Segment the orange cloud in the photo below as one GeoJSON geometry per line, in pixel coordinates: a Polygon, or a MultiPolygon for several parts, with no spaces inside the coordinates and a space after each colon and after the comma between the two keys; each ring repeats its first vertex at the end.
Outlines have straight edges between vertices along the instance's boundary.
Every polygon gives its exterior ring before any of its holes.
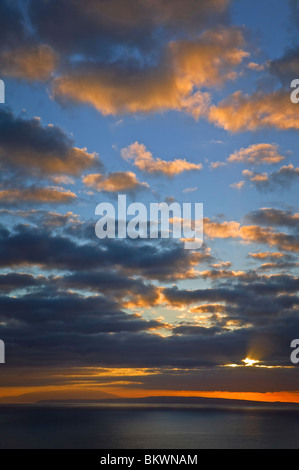
{"type": "MultiPolygon", "coordinates": [[[[31,167],[33,172],[36,168],[40,172],[46,174],[64,174],[76,176],[80,175],[81,172],[96,164],[96,153],[88,153],[86,149],[81,149],[73,147],[69,147],[65,153],[61,155],[47,150],[39,151],[39,149],[32,146],[32,148],[14,148],[10,145],[10,162],[23,167],[31,167]]],[[[7,154],[7,147],[0,145],[0,160],[4,160],[7,154]]]]}
{"type": "Polygon", "coordinates": [[[129,69],[124,72],[123,67],[88,63],[82,64],[70,73],[55,79],[53,91],[55,98],[63,100],[70,100],[81,103],[89,103],[104,115],[124,113],[150,112],[168,110],[178,110],[190,113],[197,119],[201,116],[207,116],[210,103],[210,97],[208,93],[203,93],[198,89],[204,87],[210,88],[221,85],[226,81],[236,78],[236,68],[248,54],[244,50],[245,41],[242,34],[238,29],[218,29],[206,32],[196,41],[179,41],[170,43],[160,64],[150,69],[138,70],[129,69]]]}
{"type": "Polygon", "coordinates": [[[245,187],[245,181],[239,181],[239,182],[231,184],[230,187],[234,189],[240,190],[243,189],[244,185],[245,187]]]}
{"type": "Polygon", "coordinates": [[[247,274],[243,271],[239,271],[219,270],[214,270],[210,271],[206,271],[200,272],[200,276],[205,279],[211,279],[215,280],[217,279],[232,278],[236,278],[241,276],[245,276],[247,274]]]}
{"type": "Polygon", "coordinates": [[[223,239],[234,239],[239,238],[246,243],[258,243],[270,246],[275,246],[282,250],[299,252],[299,242],[296,237],[287,233],[277,232],[272,228],[265,228],[257,225],[247,226],[241,226],[241,224],[233,221],[227,222],[213,222],[207,218],[204,221],[204,232],[205,236],[212,239],[216,238],[223,239]]]}
{"type": "Polygon", "coordinates": [[[210,167],[212,170],[220,168],[226,166],[226,163],[225,162],[217,161],[215,162],[211,162],[210,167]]]}
{"type": "Polygon", "coordinates": [[[269,178],[267,173],[255,173],[249,170],[244,170],[242,174],[248,178],[251,182],[256,183],[265,183],[269,182],[269,178]]]}
{"type": "Polygon", "coordinates": [[[123,158],[128,161],[133,160],[135,165],[139,170],[153,174],[163,174],[170,177],[180,174],[186,171],[197,170],[202,170],[202,164],[196,164],[187,162],[185,159],[177,159],[173,161],[164,161],[160,159],[154,159],[152,154],[148,151],[144,145],[137,142],[126,148],[123,149],[121,153],[123,158]]]}
{"type": "Polygon", "coordinates": [[[76,194],[70,191],[54,188],[37,188],[33,187],[28,189],[16,189],[0,190],[0,201],[6,203],[21,203],[26,202],[49,203],[68,203],[77,198],[76,194]]]}
{"type": "Polygon", "coordinates": [[[216,106],[211,107],[208,119],[219,127],[231,132],[254,131],[260,128],[275,128],[280,130],[299,129],[298,110],[291,102],[289,93],[284,91],[278,91],[266,94],[260,92],[256,93],[251,96],[247,95],[243,96],[241,91],[238,91],[216,106]]]}
{"type": "Polygon", "coordinates": [[[247,67],[251,70],[259,72],[264,71],[267,66],[267,64],[260,64],[252,62],[250,62],[247,67]]]}
{"type": "Polygon", "coordinates": [[[249,253],[249,256],[254,259],[262,260],[270,258],[276,259],[280,259],[284,257],[285,256],[283,253],[275,252],[260,252],[262,253],[258,253],[252,254],[254,253],[249,253]]]}
{"type": "Polygon", "coordinates": [[[251,146],[247,148],[242,148],[242,149],[231,154],[227,161],[232,163],[235,162],[239,163],[260,164],[275,164],[280,162],[286,158],[278,153],[278,146],[273,144],[257,144],[251,146]]]}
{"type": "Polygon", "coordinates": [[[57,55],[50,46],[44,45],[38,45],[36,46],[19,48],[4,51],[0,55],[1,72],[4,77],[12,77],[35,81],[46,81],[52,76],[57,64],[57,55]]]}
{"type": "Polygon", "coordinates": [[[25,173],[36,176],[78,176],[85,170],[93,166],[99,166],[100,162],[97,157],[97,153],[88,153],[85,147],[82,149],[74,147],[74,142],[60,127],[51,125],[42,126],[40,118],[36,118],[28,120],[20,117],[15,117],[13,113],[4,108],[0,110],[0,163],[4,167],[15,167],[25,173]]]}
{"type": "Polygon", "coordinates": [[[280,250],[291,251],[299,252],[299,241],[294,237],[285,233],[274,232],[272,228],[263,228],[259,226],[245,226],[240,228],[240,235],[243,240],[247,242],[251,242],[266,244],[270,246],[278,246],[280,250]]]}
{"type": "Polygon", "coordinates": [[[226,308],[224,305],[220,304],[203,304],[203,305],[192,307],[191,307],[189,311],[190,313],[201,314],[207,314],[205,313],[212,314],[223,314],[226,312],[226,308]]]}
{"type": "Polygon", "coordinates": [[[205,217],[204,224],[204,232],[206,237],[213,238],[220,238],[224,239],[229,238],[238,238],[240,235],[240,223],[234,222],[235,221],[227,222],[213,222],[209,219],[205,217]]]}
{"type": "Polygon", "coordinates": [[[85,185],[94,189],[98,191],[115,192],[124,191],[132,191],[138,189],[145,188],[149,188],[148,184],[139,182],[134,172],[116,172],[110,174],[106,176],[101,174],[90,174],[84,177],[83,181],[85,185]]]}
{"type": "Polygon", "coordinates": [[[264,172],[265,173],[260,173],[248,170],[244,170],[243,174],[250,182],[254,183],[257,188],[261,190],[274,190],[276,186],[286,188],[288,187],[299,178],[299,168],[295,168],[293,164],[289,164],[282,167],[278,170],[270,173],[264,172]]]}

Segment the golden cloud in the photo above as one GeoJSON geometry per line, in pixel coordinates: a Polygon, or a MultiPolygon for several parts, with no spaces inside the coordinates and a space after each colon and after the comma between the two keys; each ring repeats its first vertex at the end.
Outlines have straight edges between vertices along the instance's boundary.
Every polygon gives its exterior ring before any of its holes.
{"type": "Polygon", "coordinates": [[[202,170],[202,164],[196,164],[187,162],[185,159],[177,159],[173,161],[165,161],[158,158],[154,159],[153,155],[148,151],[144,145],[137,142],[126,148],[122,149],[121,153],[123,158],[128,161],[133,160],[135,165],[139,170],[153,174],[163,174],[170,177],[181,174],[186,171],[197,170],[202,170]]]}
{"type": "Polygon", "coordinates": [[[257,225],[247,226],[241,226],[240,223],[232,221],[218,222],[214,222],[207,218],[204,221],[204,233],[207,238],[232,239],[240,238],[244,243],[257,243],[267,245],[273,247],[277,247],[281,250],[299,252],[299,242],[296,236],[287,233],[277,232],[271,227],[265,228],[257,225]]]}
{"type": "Polygon", "coordinates": [[[254,131],[260,128],[275,128],[280,130],[299,129],[298,110],[291,102],[289,93],[284,91],[278,91],[267,94],[259,92],[252,95],[243,95],[241,91],[239,90],[216,106],[211,107],[208,119],[219,127],[231,132],[254,131]]]}
{"type": "Polygon", "coordinates": [[[53,95],[58,99],[90,104],[104,115],[123,113],[151,112],[155,111],[176,110],[188,112],[196,118],[207,115],[210,103],[210,97],[208,93],[203,93],[198,89],[204,87],[210,88],[222,85],[226,81],[236,78],[236,68],[248,54],[244,49],[245,42],[242,34],[238,29],[218,29],[206,32],[196,41],[178,41],[170,43],[160,64],[150,69],[125,69],[119,66],[103,66],[99,64],[84,63],[54,81],[53,95]]]}
{"type": "Polygon", "coordinates": [[[3,167],[15,167],[25,173],[29,173],[30,175],[51,177],[60,176],[78,176],[85,170],[91,167],[101,165],[96,153],[88,153],[86,148],[81,149],[73,146],[74,142],[62,129],[55,125],[42,126],[40,117],[29,120],[14,116],[14,114],[4,108],[0,110],[0,162],[3,167]]]}
{"type": "Polygon", "coordinates": [[[258,253],[249,253],[249,256],[254,259],[263,260],[270,258],[276,259],[280,259],[284,257],[285,256],[283,253],[275,252],[262,252],[258,253]]]}
{"type": "Polygon", "coordinates": [[[9,189],[0,191],[0,201],[6,203],[22,203],[26,202],[47,203],[68,203],[72,201],[77,198],[76,194],[70,191],[59,188],[39,188],[31,187],[33,188],[19,189],[9,189]]]}
{"type": "Polygon", "coordinates": [[[83,182],[85,185],[98,191],[114,192],[125,191],[132,191],[138,189],[145,188],[149,188],[148,184],[146,183],[139,182],[134,172],[115,172],[108,175],[96,174],[89,174],[83,178],[83,182]]]}
{"type": "Polygon", "coordinates": [[[238,238],[240,235],[240,223],[232,221],[228,222],[214,222],[207,218],[204,218],[204,230],[205,236],[212,239],[215,238],[227,239],[230,238],[238,238]]]}
{"type": "Polygon", "coordinates": [[[4,77],[11,77],[24,79],[34,81],[46,81],[52,76],[57,64],[57,55],[49,45],[38,45],[37,46],[25,47],[3,51],[0,55],[1,72],[4,77]]]}
{"type": "Polygon", "coordinates": [[[200,272],[200,276],[204,279],[210,279],[214,280],[219,279],[236,278],[241,277],[246,275],[247,274],[243,271],[231,271],[224,269],[226,270],[216,270],[206,271],[200,272]]]}
{"type": "MultiPolygon", "coordinates": [[[[79,176],[81,172],[93,166],[96,162],[96,153],[88,153],[86,148],[82,149],[71,147],[66,151],[64,155],[56,155],[52,152],[45,150],[41,152],[33,148],[27,150],[25,146],[23,149],[19,148],[11,148],[9,156],[10,158],[10,162],[22,167],[31,167],[33,172],[35,169],[44,174],[66,174],[75,176],[79,176]]],[[[7,148],[0,145],[0,160],[7,158],[7,148]]],[[[64,180],[69,182],[72,180],[64,180]]]]}
{"type": "Polygon", "coordinates": [[[280,162],[286,158],[278,153],[278,146],[274,144],[267,144],[263,143],[259,144],[253,145],[247,148],[243,148],[231,154],[227,161],[232,163],[234,162],[238,163],[261,164],[275,164],[280,162]]]}

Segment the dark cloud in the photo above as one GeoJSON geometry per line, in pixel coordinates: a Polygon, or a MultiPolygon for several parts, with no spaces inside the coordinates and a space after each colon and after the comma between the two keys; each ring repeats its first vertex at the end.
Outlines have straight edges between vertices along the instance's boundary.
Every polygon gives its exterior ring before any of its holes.
{"type": "Polygon", "coordinates": [[[72,139],[60,128],[56,126],[51,126],[43,127],[39,119],[24,119],[20,117],[15,117],[14,114],[7,109],[1,107],[0,114],[0,161],[2,167],[13,167],[25,173],[45,176],[54,175],[71,175],[78,176],[83,171],[99,163],[95,154],[90,154],[84,149],[76,148],[72,139]]]}
{"type": "MultiPolygon", "coordinates": [[[[134,367],[163,368],[167,367],[179,369],[205,368],[204,376],[209,377],[209,367],[217,375],[217,368],[233,364],[242,364],[242,360],[251,354],[265,365],[272,366],[290,366],[290,343],[298,326],[298,315],[289,315],[282,319],[257,327],[218,332],[213,328],[201,328],[183,325],[174,329],[174,334],[164,337],[153,333],[153,329],[157,331],[164,325],[155,321],[146,321],[135,315],[128,315],[118,309],[117,305],[107,299],[95,297],[84,298],[71,294],[60,297],[27,296],[20,299],[0,298],[1,316],[0,335],[6,342],[9,364],[13,367],[25,366],[35,368],[74,367],[134,367]]],[[[217,387],[226,386],[230,379],[230,373],[227,369],[220,374],[222,382],[217,381],[217,387]]],[[[233,388],[238,390],[245,385],[234,383],[233,388]]],[[[260,392],[261,383],[252,384],[260,392]]],[[[264,384],[266,388],[267,375],[264,370],[264,384]]],[[[206,387],[208,382],[203,382],[202,387],[206,387]]]]}
{"type": "MultiPolygon", "coordinates": [[[[184,278],[195,261],[190,261],[190,253],[174,243],[126,242],[111,241],[93,242],[89,238],[91,226],[83,228],[72,214],[61,218],[56,214],[49,215],[49,224],[45,222],[44,211],[22,213],[25,218],[32,217],[43,221],[41,227],[18,226],[14,231],[1,226],[0,260],[2,266],[25,270],[43,268],[43,275],[9,273],[0,275],[0,337],[5,341],[8,363],[15,372],[24,366],[28,372],[28,385],[34,383],[42,368],[52,373],[51,377],[42,379],[43,384],[69,384],[67,372],[70,368],[99,367],[145,367],[159,369],[159,374],[128,380],[134,387],[163,388],[168,380],[173,390],[181,389],[183,379],[190,390],[206,389],[239,391],[250,382],[250,387],[243,390],[279,390],[279,380],[284,377],[288,391],[299,384],[291,369],[258,369],[251,371],[244,367],[233,370],[224,366],[231,364],[242,365],[242,360],[251,354],[267,366],[290,366],[290,342],[298,328],[299,278],[289,275],[265,276],[253,270],[228,280],[225,276],[216,280],[214,286],[194,290],[180,289],[174,286],[162,288],[148,279],[173,280],[179,275],[184,278]],[[156,319],[147,320],[138,314],[126,313],[127,304],[145,309],[157,306],[178,307],[185,313],[193,312],[188,318],[172,325],[156,319]],[[195,317],[197,308],[197,315],[204,314],[207,321],[201,325],[195,317]],[[76,226],[81,228],[81,235],[75,239],[76,226]],[[54,376],[63,369],[63,378],[54,376]]],[[[82,375],[82,383],[105,383],[106,379],[97,375],[89,377],[87,369],[82,375]]],[[[3,383],[7,384],[14,379],[8,373],[3,383]]],[[[207,255],[206,262],[212,262],[207,255]]]]}
{"type": "Polygon", "coordinates": [[[82,54],[93,57],[97,56],[109,61],[108,55],[110,54],[110,61],[115,56],[131,48],[131,55],[137,50],[150,51],[160,43],[164,38],[175,37],[179,34],[186,34],[192,32],[198,32],[202,26],[224,20],[230,0],[186,0],[183,5],[179,0],[129,0],[125,3],[121,0],[88,0],[84,2],[77,0],[42,1],[38,0],[30,0],[29,14],[33,25],[39,38],[63,52],[69,54],[82,54]]]}
{"type": "Polygon", "coordinates": [[[185,250],[182,243],[168,243],[164,241],[156,243],[150,241],[130,240],[98,240],[93,229],[92,240],[88,240],[78,243],[72,238],[52,233],[48,230],[29,226],[21,225],[11,232],[4,229],[0,233],[1,244],[0,249],[0,265],[9,267],[37,265],[46,269],[71,270],[83,271],[87,269],[96,270],[106,267],[110,269],[117,268],[128,274],[143,276],[148,279],[171,280],[196,276],[193,270],[198,263],[209,263],[212,258],[209,252],[192,252],[185,250]]]}
{"type": "Polygon", "coordinates": [[[287,227],[292,228],[298,230],[299,228],[299,214],[294,214],[290,211],[284,211],[276,209],[270,208],[264,208],[259,210],[251,212],[246,216],[246,220],[253,223],[265,226],[283,227],[287,227]]]}
{"type": "Polygon", "coordinates": [[[286,50],[283,56],[275,60],[269,62],[269,68],[270,72],[278,78],[285,87],[289,88],[292,81],[299,77],[299,45],[298,41],[299,21],[299,7],[298,0],[288,0],[291,12],[290,19],[292,30],[295,34],[294,35],[293,45],[286,50]],[[296,33],[294,29],[298,31],[296,33]]]}
{"type": "Polygon", "coordinates": [[[6,77],[10,77],[32,81],[44,81],[50,79],[57,65],[57,56],[51,47],[45,44],[41,44],[32,36],[24,11],[27,5],[21,5],[21,2],[17,0],[2,0],[0,7],[0,74],[2,78],[6,77]]]}
{"type": "Polygon", "coordinates": [[[0,6],[0,48],[5,47],[13,46],[17,44],[22,42],[26,34],[23,16],[19,8],[19,2],[16,0],[2,0],[0,6]]]}
{"type": "Polygon", "coordinates": [[[42,276],[35,277],[30,274],[10,273],[8,274],[0,274],[0,291],[4,292],[9,293],[16,290],[22,289],[26,289],[34,287],[40,287],[45,284],[46,278],[42,276]]]}
{"type": "Polygon", "coordinates": [[[43,126],[38,118],[28,119],[17,117],[9,110],[1,107],[0,114],[0,166],[1,170],[0,185],[0,206],[8,206],[40,204],[61,204],[72,203],[77,197],[75,193],[62,187],[62,185],[72,183],[71,177],[77,177],[90,168],[101,168],[101,163],[97,155],[86,150],[75,147],[74,140],[65,133],[60,127],[51,125],[43,126]],[[43,185],[47,180],[55,185],[47,187],[43,185]]]}
{"type": "MultiPolygon", "coordinates": [[[[218,283],[214,287],[206,289],[200,289],[191,291],[179,289],[177,287],[167,288],[163,290],[163,294],[169,305],[180,307],[198,306],[200,314],[200,304],[208,302],[211,304],[220,303],[219,314],[225,313],[224,320],[217,317],[217,323],[222,322],[222,326],[229,326],[231,321],[235,321],[237,326],[245,326],[250,324],[256,326],[273,322],[274,317],[281,318],[285,315],[289,316],[297,314],[299,304],[299,300],[296,294],[299,289],[299,279],[290,275],[284,274],[269,276],[261,276],[256,273],[245,279],[238,279],[234,282],[224,283],[226,282],[218,283]]],[[[196,314],[196,307],[191,310],[196,314]]]]}
{"type": "Polygon", "coordinates": [[[35,204],[55,204],[55,205],[71,203],[77,198],[76,194],[68,190],[65,190],[61,188],[45,187],[40,187],[32,186],[30,187],[25,187],[17,189],[12,189],[12,188],[0,190],[0,206],[4,207],[8,206],[15,207],[16,205],[21,206],[26,205],[24,206],[35,204]]]}
{"type": "Polygon", "coordinates": [[[243,171],[243,175],[259,190],[264,192],[273,191],[277,189],[287,189],[298,180],[299,176],[299,168],[294,167],[293,163],[282,167],[278,170],[271,173],[260,173],[252,171],[246,170],[243,171]]]}
{"type": "Polygon", "coordinates": [[[285,55],[279,59],[269,62],[269,69],[272,74],[278,77],[283,85],[289,88],[293,80],[299,77],[299,47],[288,50],[285,55]]]}

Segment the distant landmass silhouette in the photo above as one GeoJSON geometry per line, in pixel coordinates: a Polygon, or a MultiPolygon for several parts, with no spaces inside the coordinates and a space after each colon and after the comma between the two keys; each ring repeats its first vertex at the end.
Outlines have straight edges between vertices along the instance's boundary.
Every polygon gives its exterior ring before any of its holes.
{"type": "MultiPolygon", "coordinates": [[[[7,396],[0,398],[0,404],[31,404],[35,403],[39,401],[41,396],[40,392],[32,392],[16,396],[7,396]]],[[[56,402],[64,401],[68,401],[70,400],[76,402],[81,400],[80,396],[77,391],[72,397],[69,392],[63,392],[59,391],[55,392],[51,391],[46,393],[44,391],[43,395],[44,397],[42,401],[47,402],[58,401],[56,402]]],[[[104,392],[99,392],[101,393],[97,393],[97,399],[117,399],[116,395],[109,394],[104,392]]],[[[93,401],[92,397],[89,401],[93,401]]]]}
{"type": "Polygon", "coordinates": [[[198,406],[202,405],[219,406],[229,405],[230,406],[275,406],[279,405],[288,406],[296,406],[296,404],[279,402],[272,403],[268,402],[252,401],[244,400],[212,398],[192,397],[180,397],[156,396],[154,397],[132,398],[115,398],[87,399],[63,399],[39,400],[36,404],[44,405],[46,404],[53,405],[57,404],[74,405],[118,405],[139,405],[176,406],[198,406]]]}

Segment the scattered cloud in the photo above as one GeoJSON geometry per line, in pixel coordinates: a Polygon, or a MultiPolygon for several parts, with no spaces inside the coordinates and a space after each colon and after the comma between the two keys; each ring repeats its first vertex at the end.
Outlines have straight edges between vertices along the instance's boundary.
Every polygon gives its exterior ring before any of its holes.
{"type": "Polygon", "coordinates": [[[86,186],[94,189],[98,191],[113,192],[130,191],[134,191],[138,189],[146,189],[150,186],[146,183],[139,182],[137,178],[135,173],[131,172],[116,172],[114,173],[109,173],[108,175],[98,174],[90,174],[84,177],[83,178],[83,182],[86,186]]]}
{"type": "Polygon", "coordinates": [[[190,41],[173,41],[167,47],[162,60],[158,65],[142,69],[129,67],[125,70],[123,64],[113,64],[104,65],[86,61],[54,81],[53,97],[65,101],[71,101],[90,104],[103,114],[107,115],[111,114],[160,112],[167,110],[187,111],[196,118],[207,115],[210,103],[209,93],[200,91],[203,87],[208,88],[217,87],[229,80],[233,80],[237,77],[236,69],[248,54],[244,51],[245,41],[240,30],[232,29],[218,29],[204,32],[198,40],[190,41]]]}
{"type": "Polygon", "coordinates": [[[128,161],[133,161],[135,166],[140,170],[147,173],[154,174],[161,174],[166,176],[171,177],[178,175],[186,171],[199,170],[203,168],[202,164],[197,164],[188,162],[184,159],[177,159],[173,161],[165,161],[158,158],[156,160],[153,156],[146,148],[143,144],[138,144],[140,143],[136,142],[135,143],[126,148],[122,149],[121,154],[124,159],[128,161]]]}
{"type": "Polygon", "coordinates": [[[31,81],[45,81],[51,78],[56,68],[57,62],[57,57],[52,48],[46,45],[37,45],[33,46],[21,47],[16,49],[4,50],[0,55],[0,63],[1,73],[3,77],[10,77],[24,79],[31,81]]]}
{"type": "Polygon", "coordinates": [[[248,170],[243,170],[243,175],[258,189],[262,191],[273,191],[276,189],[286,189],[290,187],[299,177],[299,168],[295,168],[293,164],[289,164],[282,167],[278,170],[274,172],[270,173],[264,172],[265,173],[260,173],[248,170]]]}
{"type": "Polygon", "coordinates": [[[274,144],[256,144],[246,148],[242,148],[242,149],[231,154],[227,161],[231,163],[245,163],[254,165],[267,164],[274,164],[279,163],[285,159],[278,151],[278,146],[274,144]]]}
{"type": "Polygon", "coordinates": [[[234,183],[230,185],[231,188],[239,190],[243,189],[246,183],[245,181],[239,181],[241,182],[234,183]]]}
{"type": "Polygon", "coordinates": [[[26,174],[47,177],[56,175],[79,176],[83,171],[95,166],[99,166],[100,162],[95,153],[88,153],[86,149],[76,148],[71,138],[60,128],[56,126],[42,126],[40,119],[36,118],[32,119],[26,119],[14,116],[13,112],[1,107],[0,114],[0,159],[1,165],[9,169],[14,168],[26,174]]]}
{"type": "Polygon", "coordinates": [[[266,94],[261,92],[257,92],[252,95],[243,95],[241,91],[238,91],[217,105],[210,107],[209,120],[218,126],[232,133],[250,131],[255,131],[261,128],[272,128],[282,130],[299,129],[299,125],[297,109],[291,102],[289,91],[281,90],[266,94]]]}
{"type": "Polygon", "coordinates": [[[28,188],[20,189],[14,189],[0,190],[0,201],[1,205],[21,205],[29,203],[48,204],[54,203],[55,204],[64,204],[73,202],[77,198],[76,194],[68,190],[65,190],[61,188],[49,188],[47,187],[43,188],[33,187],[28,188]]]}

